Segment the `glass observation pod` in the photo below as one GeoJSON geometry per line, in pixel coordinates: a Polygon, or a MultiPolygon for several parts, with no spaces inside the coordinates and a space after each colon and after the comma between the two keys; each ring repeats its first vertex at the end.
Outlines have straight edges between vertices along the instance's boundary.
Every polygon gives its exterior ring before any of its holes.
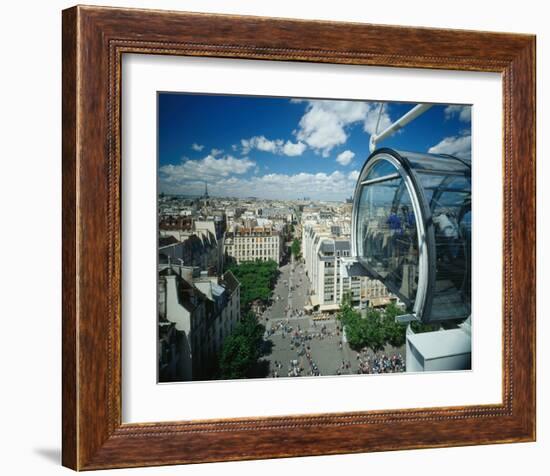
{"type": "Polygon", "coordinates": [[[452,156],[403,152],[382,148],[372,153],[364,164],[357,183],[354,196],[352,230],[352,252],[369,276],[381,280],[389,290],[403,301],[412,317],[425,323],[465,319],[470,316],[471,308],[471,162],[452,156]]]}

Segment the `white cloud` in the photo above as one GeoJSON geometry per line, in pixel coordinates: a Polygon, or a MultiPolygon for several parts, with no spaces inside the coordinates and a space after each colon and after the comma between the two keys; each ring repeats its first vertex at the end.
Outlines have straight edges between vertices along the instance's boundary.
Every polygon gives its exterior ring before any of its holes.
{"type": "Polygon", "coordinates": [[[307,146],[302,142],[294,143],[290,141],[287,141],[283,147],[281,152],[285,155],[290,156],[298,156],[300,155],[306,150],[307,146]]]}
{"type": "Polygon", "coordinates": [[[453,116],[457,116],[461,122],[471,122],[471,106],[449,105],[444,110],[445,118],[448,119],[452,118],[453,116]]]}
{"type": "Polygon", "coordinates": [[[247,179],[241,179],[236,182],[230,183],[226,180],[220,181],[217,185],[222,195],[245,196],[254,196],[264,198],[299,198],[305,196],[313,198],[341,200],[352,195],[356,181],[338,171],[330,173],[319,173],[313,174],[304,172],[292,175],[273,173],[247,179]]]}
{"type": "Polygon", "coordinates": [[[204,149],[204,145],[200,145],[196,143],[193,143],[191,147],[193,150],[199,152],[203,150],[204,149]]]}
{"type": "MultiPolygon", "coordinates": [[[[357,121],[364,112],[357,110],[357,105],[362,109],[366,108],[366,103],[358,103],[353,107],[354,111],[346,111],[341,107],[336,107],[331,101],[310,101],[306,109],[306,113],[302,117],[299,123],[299,128],[297,132],[297,137],[300,141],[304,141],[311,147],[320,151],[324,156],[328,156],[332,148],[345,143],[347,139],[347,135],[344,128],[354,120],[357,121]]],[[[354,103],[349,102],[352,107],[354,103]]]]}
{"type": "Polygon", "coordinates": [[[460,158],[467,159],[471,159],[471,135],[465,135],[461,136],[451,136],[445,138],[437,144],[429,148],[428,153],[450,154],[460,158]]]}
{"type": "Polygon", "coordinates": [[[262,175],[253,175],[247,178],[231,175],[206,178],[197,174],[193,174],[192,178],[186,181],[174,182],[160,181],[161,191],[168,193],[183,193],[200,195],[204,189],[204,184],[201,180],[208,180],[208,190],[212,195],[242,197],[254,196],[259,198],[278,199],[293,199],[307,196],[314,199],[341,200],[352,196],[356,182],[356,173],[344,174],[338,171],[330,173],[319,173],[313,174],[304,172],[292,175],[274,173],[262,175]]]}
{"type": "Polygon", "coordinates": [[[356,154],[349,150],[345,150],[337,156],[336,161],[342,165],[344,166],[348,165],[355,156],[355,155],[356,154]]]}
{"type": "Polygon", "coordinates": [[[181,164],[175,165],[170,164],[160,167],[160,181],[166,183],[180,184],[187,181],[200,180],[213,180],[219,178],[227,177],[233,174],[241,175],[247,172],[256,165],[255,162],[247,158],[238,159],[229,155],[222,158],[216,158],[212,155],[209,155],[204,158],[199,160],[183,160],[181,164]]]}
{"type": "Polygon", "coordinates": [[[355,181],[359,178],[360,172],[357,170],[353,171],[348,174],[348,179],[355,181]]]}
{"type": "Polygon", "coordinates": [[[279,155],[296,156],[301,155],[305,150],[307,146],[302,142],[294,143],[290,141],[286,141],[286,143],[281,139],[270,140],[263,136],[255,136],[248,139],[241,139],[242,153],[245,155],[254,149],[279,155]]]}
{"type": "Polygon", "coordinates": [[[223,149],[218,149],[214,148],[212,149],[211,150],[210,155],[213,155],[211,156],[216,157],[223,153],[223,149]]]}
{"type": "MultiPolygon", "coordinates": [[[[296,135],[297,139],[304,142],[309,146],[321,153],[324,157],[328,156],[331,150],[336,146],[344,144],[348,138],[347,128],[358,122],[363,122],[364,131],[372,135],[375,129],[379,113],[379,104],[355,101],[313,100],[308,102],[305,113],[300,120],[296,135]]],[[[380,130],[391,123],[388,113],[383,110],[380,120],[380,130]]]]}
{"type": "Polygon", "coordinates": [[[275,140],[270,140],[263,136],[255,136],[248,139],[241,139],[242,151],[244,155],[248,154],[252,149],[256,149],[262,151],[274,153],[281,147],[283,146],[283,141],[279,139],[275,140]]]}
{"type": "Polygon", "coordinates": [[[373,105],[369,111],[364,121],[364,131],[371,135],[378,131],[381,132],[391,125],[392,121],[387,111],[387,106],[383,107],[381,114],[380,111],[380,103],[373,105]],[[378,130],[376,129],[378,124],[378,130]]]}
{"type": "Polygon", "coordinates": [[[364,131],[370,134],[375,133],[377,123],[380,131],[391,125],[391,119],[385,107],[380,114],[380,104],[360,101],[312,100],[291,99],[290,103],[307,103],[306,110],[300,120],[297,128],[293,133],[297,139],[296,143],[279,139],[271,140],[262,135],[241,140],[242,154],[247,155],[254,149],[279,155],[296,156],[301,155],[309,146],[327,158],[333,148],[346,143],[348,136],[348,128],[357,123],[362,123],[364,131]]]}

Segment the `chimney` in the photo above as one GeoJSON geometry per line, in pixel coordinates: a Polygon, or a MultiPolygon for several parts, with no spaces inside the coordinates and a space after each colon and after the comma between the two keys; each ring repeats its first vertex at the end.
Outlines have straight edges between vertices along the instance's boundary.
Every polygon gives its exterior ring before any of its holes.
{"type": "Polygon", "coordinates": [[[179,269],[181,269],[181,277],[187,281],[187,282],[192,283],[193,281],[193,267],[185,266],[183,266],[179,269]]]}

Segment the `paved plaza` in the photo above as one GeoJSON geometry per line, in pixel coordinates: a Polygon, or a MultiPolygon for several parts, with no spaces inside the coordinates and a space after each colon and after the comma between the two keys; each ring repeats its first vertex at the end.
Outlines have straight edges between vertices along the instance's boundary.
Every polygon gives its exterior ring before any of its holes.
{"type": "MultiPolygon", "coordinates": [[[[374,358],[375,354],[371,351],[359,355],[349,347],[342,335],[339,322],[334,318],[317,320],[303,312],[307,299],[307,293],[310,287],[303,265],[293,261],[281,267],[281,273],[275,288],[273,303],[263,314],[261,320],[266,328],[265,341],[272,346],[270,351],[262,358],[270,363],[267,377],[282,377],[357,374],[360,363],[374,358]]],[[[377,355],[404,355],[404,349],[389,347],[377,355]]]]}

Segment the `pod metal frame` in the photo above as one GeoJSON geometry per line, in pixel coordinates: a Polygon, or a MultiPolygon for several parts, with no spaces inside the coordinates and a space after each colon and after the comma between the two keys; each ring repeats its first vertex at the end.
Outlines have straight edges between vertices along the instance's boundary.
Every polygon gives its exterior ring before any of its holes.
{"type": "MultiPolygon", "coordinates": [[[[357,181],[354,193],[352,215],[352,254],[363,267],[370,277],[381,280],[384,284],[388,285],[385,279],[369,266],[366,260],[359,254],[358,235],[359,203],[361,199],[361,194],[364,186],[379,183],[398,178],[402,179],[410,197],[415,218],[418,243],[418,281],[411,319],[419,320],[426,323],[433,322],[439,322],[443,319],[432,319],[431,314],[436,282],[436,263],[437,257],[435,232],[431,206],[431,202],[428,201],[418,173],[408,160],[406,155],[419,154],[410,152],[401,152],[388,148],[380,148],[371,153],[363,165],[357,181]],[[388,162],[395,167],[396,172],[371,179],[366,179],[374,166],[383,161],[388,162]]],[[[468,177],[471,177],[471,164],[467,161],[450,155],[420,154],[427,157],[447,161],[452,160],[459,161],[468,172],[468,177]]],[[[388,288],[395,294],[400,295],[399,290],[393,289],[390,284],[388,288]]],[[[433,173],[427,169],[423,169],[420,173],[427,174],[433,173]]],[[[447,176],[456,176],[461,174],[447,172],[447,176]]],[[[434,173],[444,175],[441,171],[433,170],[434,173]]],[[[458,320],[469,316],[457,316],[458,320]]]]}

